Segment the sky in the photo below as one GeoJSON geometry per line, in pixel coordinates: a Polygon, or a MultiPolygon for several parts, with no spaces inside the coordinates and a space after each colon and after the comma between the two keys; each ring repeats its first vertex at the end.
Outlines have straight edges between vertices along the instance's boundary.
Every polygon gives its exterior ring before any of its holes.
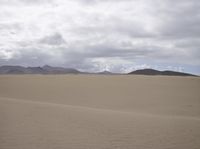
{"type": "Polygon", "coordinates": [[[137,69],[150,68],[162,70],[168,70],[181,71],[200,74],[200,0],[0,0],[0,65],[42,66],[46,65],[68,67],[84,71],[96,72],[105,70],[115,72],[129,72],[137,69]]]}

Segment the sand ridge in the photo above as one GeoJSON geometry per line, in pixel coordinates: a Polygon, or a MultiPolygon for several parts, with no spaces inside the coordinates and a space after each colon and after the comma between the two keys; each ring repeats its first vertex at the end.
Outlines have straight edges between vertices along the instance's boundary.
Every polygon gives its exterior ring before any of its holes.
{"type": "Polygon", "coordinates": [[[95,108],[83,106],[71,105],[62,104],[56,103],[46,102],[42,102],[30,100],[19,99],[0,97],[0,100],[5,101],[16,103],[33,104],[46,106],[51,107],[53,106],[61,108],[77,109],[82,110],[92,111],[96,111],[108,113],[117,113],[130,115],[132,114],[141,116],[154,117],[166,118],[177,119],[195,120],[200,121],[200,117],[185,116],[167,115],[163,115],[147,113],[143,112],[131,111],[127,111],[115,110],[109,109],[95,108]]]}

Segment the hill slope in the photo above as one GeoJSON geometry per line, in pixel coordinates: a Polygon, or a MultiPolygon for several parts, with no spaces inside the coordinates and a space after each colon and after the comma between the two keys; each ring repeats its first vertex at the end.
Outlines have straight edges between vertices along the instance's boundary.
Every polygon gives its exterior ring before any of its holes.
{"type": "Polygon", "coordinates": [[[127,74],[143,75],[159,75],[174,76],[195,76],[195,75],[187,73],[172,71],[168,71],[170,70],[164,71],[160,71],[152,69],[143,69],[139,70],[133,71],[127,74]]]}

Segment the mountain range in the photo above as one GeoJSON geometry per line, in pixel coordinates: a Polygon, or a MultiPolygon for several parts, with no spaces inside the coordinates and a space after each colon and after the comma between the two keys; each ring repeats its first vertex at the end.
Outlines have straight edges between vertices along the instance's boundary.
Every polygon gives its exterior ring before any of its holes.
{"type": "Polygon", "coordinates": [[[76,74],[83,73],[75,69],[71,68],[55,67],[51,67],[53,66],[46,65],[42,67],[31,67],[15,66],[8,66],[4,65],[6,66],[1,66],[0,69],[0,74],[76,74]]]}
{"type": "MultiPolygon", "coordinates": [[[[45,65],[41,67],[31,67],[15,66],[3,65],[5,66],[0,66],[0,74],[97,74],[108,75],[117,74],[108,71],[104,71],[96,73],[82,72],[76,69],[72,68],[57,67],[53,67],[48,65],[45,65]]],[[[131,75],[159,75],[176,76],[195,76],[195,75],[187,73],[172,71],[162,71],[151,69],[139,69],[141,70],[136,70],[126,74],[131,75]]]]}

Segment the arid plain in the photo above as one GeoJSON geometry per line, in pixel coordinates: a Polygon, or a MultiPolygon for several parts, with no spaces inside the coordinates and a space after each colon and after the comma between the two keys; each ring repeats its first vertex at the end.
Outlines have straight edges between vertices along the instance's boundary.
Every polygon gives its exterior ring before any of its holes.
{"type": "Polygon", "coordinates": [[[200,149],[200,77],[179,77],[155,76],[118,75],[0,75],[0,148],[3,149],[200,149]]]}

